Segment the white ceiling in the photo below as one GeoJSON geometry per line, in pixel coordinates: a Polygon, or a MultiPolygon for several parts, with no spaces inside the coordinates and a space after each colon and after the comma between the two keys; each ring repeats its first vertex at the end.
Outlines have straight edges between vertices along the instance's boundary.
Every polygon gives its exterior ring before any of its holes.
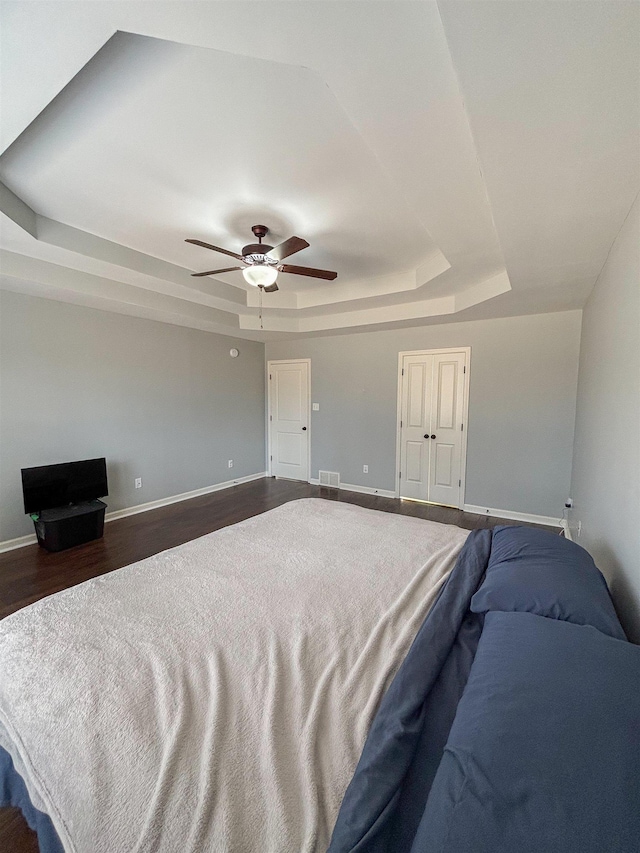
{"type": "Polygon", "coordinates": [[[261,339],[569,309],[583,306],[640,186],[640,4],[636,2],[403,2],[63,2],[2,2],[0,166],[1,287],[249,338],[261,339]],[[238,272],[194,280],[189,272],[233,265],[229,257],[184,243],[189,236],[237,250],[253,239],[249,227],[258,222],[269,225],[271,244],[296,234],[312,244],[289,262],[337,270],[335,283],[281,274],[279,293],[265,296],[261,331],[257,295],[238,272]]]}

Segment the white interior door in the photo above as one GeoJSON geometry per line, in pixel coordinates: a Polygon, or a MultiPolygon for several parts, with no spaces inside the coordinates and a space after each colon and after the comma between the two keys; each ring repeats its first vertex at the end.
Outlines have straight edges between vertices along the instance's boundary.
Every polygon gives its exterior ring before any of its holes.
{"type": "Polygon", "coordinates": [[[462,504],[462,489],[466,434],[464,430],[467,372],[467,352],[454,350],[405,354],[402,359],[400,414],[400,453],[399,490],[400,496],[458,507],[462,504]]]}
{"type": "Polygon", "coordinates": [[[461,463],[463,436],[463,412],[466,353],[460,352],[433,354],[432,361],[431,428],[429,443],[430,454],[428,500],[436,503],[459,507],[460,503],[461,481],[461,463]]]}
{"type": "Polygon", "coordinates": [[[268,366],[269,372],[269,438],[270,470],[272,475],[292,479],[307,481],[309,476],[309,381],[310,365],[308,359],[298,361],[270,362],[268,366]]]}
{"type": "Polygon", "coordinates": [[[401,496],[422,500],[427,500],[429,473],[429,446],[428,435],[430,428],[430,421],[432,357],[422,354],[414,356],[406,356],[403,360],[402,380],[400,490],[401,496]]]}

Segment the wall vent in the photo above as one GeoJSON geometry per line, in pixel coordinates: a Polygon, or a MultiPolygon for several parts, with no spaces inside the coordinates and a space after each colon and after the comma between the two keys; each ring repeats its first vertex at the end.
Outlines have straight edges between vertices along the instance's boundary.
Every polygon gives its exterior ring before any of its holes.
{"type": "Polygon", "coordinates": [[[335,472],[325,471],[319,470],[319,481],[320,485],[333,488],[340,488],[340,476],[339,472],[335,472]]]}

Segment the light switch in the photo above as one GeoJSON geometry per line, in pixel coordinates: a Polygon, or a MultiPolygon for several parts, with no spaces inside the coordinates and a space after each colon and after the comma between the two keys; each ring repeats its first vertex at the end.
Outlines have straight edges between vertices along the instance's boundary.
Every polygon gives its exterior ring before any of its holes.
{"type": "Polygon", "coordinates": [[[315,411],[319,411],[320,407],[319,408],[319,403],[313,403],[312,406],[312,410],[315,411]]]}

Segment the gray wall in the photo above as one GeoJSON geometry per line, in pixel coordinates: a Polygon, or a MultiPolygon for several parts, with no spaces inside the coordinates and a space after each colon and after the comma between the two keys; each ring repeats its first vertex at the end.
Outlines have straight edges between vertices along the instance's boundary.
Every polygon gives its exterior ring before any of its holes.
{"type": "Polygon", "coordinates": [[[264,344],[4,291],[0,293],[0,541],[34,532],[32,523],[23,513],[20,468],[106,455],[110,488],[109,511],[182,493],[264,470],[264,344]],[[228,357],[232,345],[241,350],[238,359],[228,357]],[[143,489],[133,490],[135,477],[143,477],[143,489]],[[234,469],[228,470],[227,460],[234,459],[234,469]]]}
{"type": "Polygon", "coordinates": [[[640,643],[640,201],[636,202],[612,249],[584,311],[583,318],[572,487],[575,505],[571,520],[573,531],[581,521],[582,529],[578,542],[589,550],[608,579],[620,616],[630,636],[640,643]]]}
{"type": "Polygon", "coordinates": [[[266,346],[266,359],[311,358],[312,400],[320,404],[320,411],[311,413],[312,477],[317,477],[319,468],[340,472],[344,483],[394,490],[395,484],[396,423],[398,351],[471,345],[471,358],[466,503],[560,518],[570,483],[581,314],[579,311],[461,323],[271,343],[266,346]],[[369,475],[362,474],[362,464],[369,464],[369,475]]]}

